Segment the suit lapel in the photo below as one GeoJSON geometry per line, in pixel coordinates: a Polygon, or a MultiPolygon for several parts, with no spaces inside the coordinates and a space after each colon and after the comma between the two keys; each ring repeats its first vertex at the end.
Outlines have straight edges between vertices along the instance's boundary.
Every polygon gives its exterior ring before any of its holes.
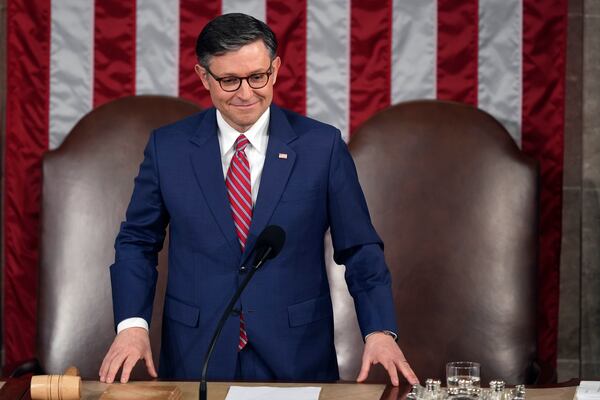
{"type": "Polygon", "coordinates": [[[200,186],[207,204],[209,207],[223,234],[236,254],[241,255],[241,250],[237,238],[229,204],[227,195],[227,191],[223,174],[219,143],[217,133],[216,112],[215,108],[207,111],[197,130],[190,140],[194,145],[191,154],[191,161],[196,179],[200,186]]]}
{"type": "Polygon", "coordinates": [[[242,258],[242,264],[246,263],[253,250],[257,237],[267,225],[284,190],[296,159],[296,153],[289,145],[297,136],[288,121],[284,113],[276,106],[272,105],[269,126],[269,138],[258,196],[253,214],[249,235],[244,254],[242,258]]]}

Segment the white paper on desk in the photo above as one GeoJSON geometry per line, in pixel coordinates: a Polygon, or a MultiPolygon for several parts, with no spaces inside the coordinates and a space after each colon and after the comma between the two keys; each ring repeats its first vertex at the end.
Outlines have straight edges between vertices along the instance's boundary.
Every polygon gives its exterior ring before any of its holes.
{"type": "Polygon", "coordinates": [[[289,400],[318,400],[321,388],[319,387],[267,387],[263,386],[257,387],[251,387],[231,386],[225,400],[262,400],[266,399],[289,400]]]}
{"type": "Polygon", "coordinates": [[[600,400],[600,381],[581,381],[577,388],[576,395],[577,400],[600,400]]]}

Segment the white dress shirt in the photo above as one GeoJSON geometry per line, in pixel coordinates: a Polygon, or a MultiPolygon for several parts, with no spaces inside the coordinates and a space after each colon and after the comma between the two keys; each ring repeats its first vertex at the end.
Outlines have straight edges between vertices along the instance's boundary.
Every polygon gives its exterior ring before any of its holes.
{"type": "MultiPolygon", "coordinates": [[[[268,108],[259,118],[244,134],[250,142],[245,151],[250,166],[252,199],[253,205],[256,203],[268,142],[268,131],[270,115],[270,109],[268,108]]],[[[229,125],[217,109],[216,114],[218,133],[218,137],[220,149],[223,172],[223,179],[225,179],[231,161],[235,152],[235,141],[242,132],[239,132],[229,125]]],[[[148,330],[148,323],[143,318],[135,317],[131,317],[119,322],[117,326],[117,334],[126,328],[139,327],[148,330]]]]}

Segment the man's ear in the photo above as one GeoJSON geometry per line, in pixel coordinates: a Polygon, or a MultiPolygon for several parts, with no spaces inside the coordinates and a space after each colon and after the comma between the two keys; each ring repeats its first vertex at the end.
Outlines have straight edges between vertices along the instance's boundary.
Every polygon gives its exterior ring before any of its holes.
{"type": "Polygon", "coordinates": [[[272,63],[273,72],[272,77],[273,81],[273,85],[275,84],[277,77],[278,72],[281,65],[281,60],[279,56],[276,56],[272,63]]]}
{"type": "Polygon", "coordinates": [[[195,72],[202,82],[202,83],[205,88],[205,89],[210,90],[210,88],[208,80],[208,72],[205,68],[198,64],[196,64],[194,68],[195,72]]]}

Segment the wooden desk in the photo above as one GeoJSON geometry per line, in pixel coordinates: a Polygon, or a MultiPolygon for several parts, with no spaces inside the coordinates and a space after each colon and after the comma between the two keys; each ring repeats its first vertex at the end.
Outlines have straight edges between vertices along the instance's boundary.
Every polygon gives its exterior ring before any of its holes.
{"type": "MultiPolygon", "coordinates": [[[[408,386],[393,387],[389,385],[345,383],[321,384],[300,384],[270,383],[266,384],[254,383],[208,383],[208,400],[221,400],[225,398],[229,385],[244,386],[259,386],[264,385],[281,387],[298,386],[318,386],[322,388],[319,400],[349,399],[356,400],[399,400],[404,399],[409,390],[408,386]]],[[[573,400],[576,386],[568,386],[566,387],[534,388],[527,388],[526,400],[573,400]]],[[[196,400],[198,396],[198,382],[133,382],[128,385],[178,385],[182,392],[184,400],[196,400]]],[[[109,385],[92,381],[83,381],[82,400],[97,400],[109,385]]],[[[7,387],[1,387],[7,382],[0,382],[0,398],[8,400],[30,400],[29,393],[17,390],[7,391],[7,387]]],[[[22,378],[18,380],[22,388],[28,388],[28,379],[22,378]]],[[[12,386],[18,390],[17,385],[12,386]]]]}

